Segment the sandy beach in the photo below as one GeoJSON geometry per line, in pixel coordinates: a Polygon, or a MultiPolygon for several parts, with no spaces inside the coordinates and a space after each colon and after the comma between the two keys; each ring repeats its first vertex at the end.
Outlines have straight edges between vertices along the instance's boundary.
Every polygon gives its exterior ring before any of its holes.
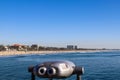
{"type": "MultiPolygon", "coordinates": [[[[55,54],[55,53],[72,53],[72,52],[80,52],[80,53],[86,53],[86,52],[100,52],[104,50],[61,50],[61,51],[0,51],[0,56],[11,56],[11,55],[27,55],[27,54],[53,54],[54,53],[55,54]]],[[[105,50],[104,51],[105,51],[105,50]]]]}

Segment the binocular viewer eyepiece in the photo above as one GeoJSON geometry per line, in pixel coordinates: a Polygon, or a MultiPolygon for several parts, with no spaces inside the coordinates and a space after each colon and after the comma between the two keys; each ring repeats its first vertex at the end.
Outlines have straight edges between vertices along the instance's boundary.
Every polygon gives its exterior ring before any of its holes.
{"type": "Polygon", "coordinates": [[[47,61],[49,62],[44,62],[35,66],[32,66],[28,68],[28,71],[31,72],[32,76],[32,80],[35,80],[35,76],[41,77],[44,78],[49,78],[50,80],[54,78],[56,78],[60,79],[69,77],[75,74],[76,74],[78,79],[76,80],[80,80],[80,77],[78,77],[84,73],[84,68],[82,67],[77,66],[73,63],[69,61],[47,61]]]}

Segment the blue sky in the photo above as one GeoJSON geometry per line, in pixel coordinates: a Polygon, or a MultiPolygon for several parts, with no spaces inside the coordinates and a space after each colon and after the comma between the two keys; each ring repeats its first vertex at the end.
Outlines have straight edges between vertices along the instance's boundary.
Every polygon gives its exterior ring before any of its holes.
{"type": "Polygon", "coordinates": [[[26,44],[30,44],[34,43],[46,46],[65,46],[68,44],[74,44],[80,46],[78,47],[91,48],[120,48],[120,0],[0,0],[0,44],[12,44],[17,43],[26,44]]]}

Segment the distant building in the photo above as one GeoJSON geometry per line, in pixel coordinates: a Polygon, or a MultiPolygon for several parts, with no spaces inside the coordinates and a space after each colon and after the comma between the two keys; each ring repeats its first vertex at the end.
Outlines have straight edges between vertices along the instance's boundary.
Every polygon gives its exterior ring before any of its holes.
{"type": "Polygon", "coordinates": [[[0,45],[0,51],[8,51],[8,47],[3,45],[0,45]]]}
{"type": "Polygon", "coordinates": [[[72,50],[76,50],[77,48],[77,46],[75,45],[67,45],[67,49],[72,50]]]}
{"type": "Polygon", "coordinates": [[[75,47],[75,50],[79,49],[76,47],[78,46],[73,46],[75,47]]]}
{"type": "Polygon", "coordinates": [[[67,49],[72,50],[73,49],[73,45],[67,45],[67,49]]]}
{"type": "Polygon", "coordinates": [[[14,50],[22,51],[26,50],[27,47],[24,45],[19,44],[15,44],[9,47],[11,48],[9,49],[14,50]]]}

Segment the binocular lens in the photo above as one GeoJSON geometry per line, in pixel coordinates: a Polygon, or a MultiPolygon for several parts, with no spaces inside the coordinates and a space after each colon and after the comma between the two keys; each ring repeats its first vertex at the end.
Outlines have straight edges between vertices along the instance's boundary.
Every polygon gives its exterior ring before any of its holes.
{"type": "Polygon", "coordinates": [[[56,69],[54,68],[50,68],[49,70],[48,68],[47,74],[50,75],[55,75],[56,73],[56,69]]]}
{"type": "Polygon", "coordinates": [[[40,67],[38,70],[38,74],[41,75],[45,75],[47,69],[44,67],[40,67]]]}

